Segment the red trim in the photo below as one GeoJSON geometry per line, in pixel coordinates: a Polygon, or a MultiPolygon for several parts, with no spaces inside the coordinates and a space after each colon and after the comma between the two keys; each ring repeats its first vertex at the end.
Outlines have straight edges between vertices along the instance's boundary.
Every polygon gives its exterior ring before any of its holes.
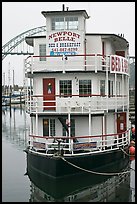
{"type": "Polygon", "coordinates": [[[126,133],[127,133],[130,131],[128,130],[125,131],[120,133],[109,134],[99,135],[92,136],[94,135],[90,136],[76,136],[72,137],[64,136],[43,136],[29,135],[31,137],[35,138],[36,136],[36,138],[51,139],[65,139],[63,140],[67,139],[71,139],[82,138],[96,138],[100,137],[104,136],[102,137],[116,136],[126,133]]]}
{"type": "Polygon", "coordinates": [[[104,40],[102,43],[102,57],[103,57],[102,61],[102,65],[106,64],[105,63],[104,61],[105,53],[105,49],[104,40]]]}
{"type": "Polygon", "coordinates": [[[104,59],[105,53],[104,44],[104,40],[102,43],[102,55],[104,59]]]}

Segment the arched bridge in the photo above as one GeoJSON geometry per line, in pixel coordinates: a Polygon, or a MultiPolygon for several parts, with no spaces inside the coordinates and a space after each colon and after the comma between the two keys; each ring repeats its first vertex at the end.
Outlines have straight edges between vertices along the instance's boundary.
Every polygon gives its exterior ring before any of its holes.
{"type": "Polygon", "coordinates": [[[40,26],[42,27],[37,27],[24,32],[15,37],[8,42],[3,46],[2,47],[2,61],[7,55],[11,54],[9,55],[32,55],[33,53],[33,51],[30,51],[30,46],[28,46],[25,42],[25,37],[30,36],[43,32],[45,35],[46,27],[47,26],[40,26]]]}

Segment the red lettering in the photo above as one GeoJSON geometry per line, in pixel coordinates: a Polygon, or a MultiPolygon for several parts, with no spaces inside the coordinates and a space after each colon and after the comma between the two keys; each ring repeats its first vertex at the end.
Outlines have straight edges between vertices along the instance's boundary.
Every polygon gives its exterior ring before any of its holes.
{"type": "Polygon", "coordinates": [[[77,37],[78,34],[74,33],[73,32],[73,37],[77,37]]]}
{"type": "Polygon", "coordinates": [[[122,60],[122,72],[124,72],[124,66],[123,57],[122,60]]]}
{"type": "Polygon", "coordinates": [[[58,40],[58,38],[54,38],[54,42],[57,42],[58,40]]]}
{"type": "Polygon", "coordinates": [[[117,72],[118,70],[118,57],[116,57],[115,60],[116,64],[115,62],[116,70],[117,72]]]}
{"type": "Polygon", "coordinates": [[[50,39],[54,36],[51,35],[53,34],[49,35],[49,39],[50,39]]]}
{"type": "Polygon", "coordinates": [[[63,41],[65,41],[65,37],[62,37],[63,41]]]}
{"type": "Polygon", "coordinates": [[[118,58],[118,71],[120,72],[121,65],[119,56],[118,58]]]}
{"type": "Polygon", "coordinates": [[[68,35],[71,36],[72,36],[72,32],[68,32],[68,35]]]}
{"type": "MultiPolygon", "coordinates": [[[[80,38],[80,35],[76,33],[70,32],[72,31],[66,32],[68,31],[62,31],[64,32],[60,32],[54,33],[49,35],[49,40],[58,36],[66,36],[64,35],[72,36],[72,41],[75,41],[75,37],[78,38],[80,38]]],[[[61,41],[60,38],[59,41],[61,41]]],[[[70,39],[69,40],[70,42],[70,39]]],[[[56,41],[56,40],[55,39],[55,41],[56,41]]]]}
{"type": "Polygon", "coordinates": [[[115,71],[115,59],[112,55],[111,60],[111,70],[114,71],[115,71]]]}
{"type": "Polygon", "coordinates": [[[120,58],[118,57],[116,57],[116,71],[120,71],[120,58]]]}
{"type": "Polygon", "coordinates": [[[62,35],[62,32],[57,32],[57,35],[60,36],[62,35]]]}
{"type": "Polygon", "coordinates": [[[73,37],[71,37],[71,41],[75,42],[75,38],[73,37]]]}
{"type": "Polygon", "coordinates": [[[73,33],[73,37],[75,37],[79,38],[81,36],[79,34],[73,33]]]}
{"type": "Polygon", "coordinates": [[[125,57],[111,56],[111,71],[121,72],[126,73],[128,73],[128,63],[127,59],[123,58],[125,57]]]}
{"type": "Polygon", "coordinates": [[[68,34],[67,33],[65,30],[63,33],[62,31],[63,35],[64,35],[68,34]]]}
{"type": "Polygon", "coordinates": [[[124,59],[124,70],[127,74],[128,70],[128,63],[126,59],[124,59]]]}
{"type": "Polygon", "coordinates": [[[60,37],[59,36],[58,41],[62,41],[62,37],[60,37]]]}
{"type": "Polygon", "coordinates": [[[57,33],[53,33],[53,37],[57,37],[57,33]]]}
{"type": "Polygon", "coordinates": [[[54,38],[54,42],[61,41],[71,41],[75,42],[75,38],[73,37],[61,37],[57,38],[54,38]]]}

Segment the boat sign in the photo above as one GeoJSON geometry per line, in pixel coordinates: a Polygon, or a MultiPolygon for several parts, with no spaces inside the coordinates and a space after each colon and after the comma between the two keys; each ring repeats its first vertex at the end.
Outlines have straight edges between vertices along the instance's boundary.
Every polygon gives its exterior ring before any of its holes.
{"type": "Polygon", "coordinates": [[[74,149],[76,150],[87,149],[92,148],[96,148],[97,146],[97,142],[91,142],[87,143],[75,143],[73,146],[74,149]]]}

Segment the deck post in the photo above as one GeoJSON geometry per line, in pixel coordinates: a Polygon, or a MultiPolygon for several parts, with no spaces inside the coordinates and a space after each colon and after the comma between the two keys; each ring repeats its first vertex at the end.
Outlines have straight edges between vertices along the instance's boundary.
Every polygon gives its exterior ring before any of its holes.
{"type": "Polygon", "coordinates": [[[117,112],[117,85],[118,87],[117,82],[117,73],[115,73],[115,78],[114,81],[115,79],[114,84],[115,89],[114,87],[115,93],[114,92],[115,95],[115,112],[117,112]]]}
{"type": "MultiPolygon", "coordinates": [[[[89,95],[89,136],[91,136],[91,99],[89,95]]],[[[91,138],[89,138],[89,143],[91,140],[91,138]]]]}
{"type": "Polygon", "coordinates": [[[38,135],[38,103],[36,98],[36,135],[38,135]]]}
{"type": "Polygon", "coordinates": [[[106,69],[106,89],[105,92],[106,90],[105,96],[106,94],[107,105],[106,109],[108,113],[108,66],[106,69]]]}

